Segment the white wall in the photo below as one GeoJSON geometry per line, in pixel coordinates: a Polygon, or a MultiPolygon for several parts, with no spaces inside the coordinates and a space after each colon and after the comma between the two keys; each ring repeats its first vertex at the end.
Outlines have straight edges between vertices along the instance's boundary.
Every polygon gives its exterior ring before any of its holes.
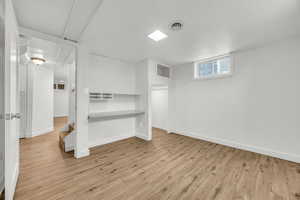
{"type": "Polygon", "coordinates": [[[135,86],[138,94],[140,94],[140,95],[136,102],[136,108],[139,110],[144,110],[145,114],[136,117],[136,136],[145,140],[152,140],[152,119],[151,100],[152,72],[153,68],[153,64],[154,62],[148,59],[146,59],[136,64],[136,82],[135,86]]]}
{"type": "Polygon", "coordinates": [[[89,125],[88,120],[89,104],[88,81],[88,73],[89,59],[88,48],[82,44],[77,47],[76,65],[76,69],[74,66],[71,70],[75,69],[76,75],[76,102],[75,100],[76,106],[76,124],[75,145],[75,149],[74,154],[76,158],[79,158],[87,156],[90,154],[89,149],[89,125]]]}
{"type": "Polygon", "coordinates": [[[153,88],[152,91],[152,126],[156,128],[165,129],[163,130],[168,130],[168,88],[160,88],[162,89],[157,88],[153,88]]]}
{"type": "Polygon", "coordinates": [[[66,83],[65,88],[64,90],[54,90],[54,117],[63,117],[68,116],[68,111],[69,105],[68,107],[69,101],[69,96],[68,87],[68,83],[66,83]]]}
{"type": "MultiPolygon", "coordinates": [[[[154,86],[168,86],[170,80],[169,79],[169,78],[164,77],[157,75],[157,64],[161,64],[167,66],[169,66],[160,61],[152,59],[150,59],[148,60],[149,68],[149,74],[151,77],[151,85],[154,86]]],[[[171,70],[171,67],[170,68],[171,70]]]]}
{"type": "MultiPolygon", "coordinates": [[[[157,64],[162,64],[166,66],[163,62],[156,60],[151,59],[149,62],[151,81],[152,90],[151,91],[151,105],[150,103],[152,114],[152,126],[156,128],[165,129],[163,130],[168,130],[168,87],[170,80],[169,78],[164,77],[157,75],[157,64]]],[[[171,66],[170,69],[171,71],[171,66]]]]}
{"type": "Polygon", "coordinates": [[[75,62],[68,66],[69,72],[68,81],[69,93],[68,97],[69,97],[68,107],[69,105],[68,113],[68,117],[69,123],[74,123],[76,120],[76,91],[75,93],[76,85],[76,67],[75,62]]]}
{"type": "Polygon", "coordinates": [[[134,64],[130,63],[123,62],[118,60],[97,56],[92,56],[91,54],[90,58],[88,80],[88,84],[90,91],[116,92],[119,93],[128,93],[128,94],[136,92],[135,87],[135,68],[134,64]]]}
{"type": "Polygon", "coordinates": [[[170,85],[169,104],[170,127],[176,132],[224,144],[246,149],[300,162],[300,147],[299,143],[300,139],[300,125],[299,121],[300,105],[300,80],[299,76],[300,72],[299,60],[300,44],[300,38],[299,37],[256,49],[252,49],[242,52],[234,53],[233,57],[234,63],[234,68],[233,76],[229,78],[198,81],[200,80],[193,80],[193,64],[189,64],[178,66],[173,69],[173,79],[170,85]]]}
{"type": "Polygon", "coordinates": [[[55,83],[59,83],[60,81],[64,81],[65,83],[65,89],[63,90],[57,90],[59,89],[54,90],[54,117],[61,117],[68,116],[69,112],[69,91],[70,87],[69,74],[69,65],[65,64],[67,65],[59,65],[55,67],[54,72],[54,81],[55,83]]]}
{"type": "Polygon", "coordinates": [[[53,115],[54,117],[53,108],[53,70],[46,66],[48,65],[41,66],[33,66],[33,88],[32,111],[32,136],[34,136],[50,132],[53,130],[53,115]]]}
{"type": "MultiPolygon", "coordinates": [[[[135,82],[136,69],[134,64],[128,63],[113,59],[97,56],[91,56],[89,58],[88,77],[87,84],[90,92],[108,92],[126,94],[132,94],[136,93],[135,82]]],[[[135,118],[121,118],[123,119],[108,120],[104,121],[100,120],[89,122],[89,143],[91,147],[107,143],[134,136],[135,134],[135,118]]],[[[89,107],[89,112],[99,112],[123,110],[135,110],[135,96],[118,95],[112,100],[108,101],[90,102],[89,107]]]]}
{"type": "Polygon", "coordinates": [[[20,112],[23,117],[20,120],[20,138],[25,138],[26,136],[27,126],[26,128],[27,120],[27,98],[27,64],[23,63],[25,62],[20,61],[19,66],[19,81],[20,99],[20,112]]]}

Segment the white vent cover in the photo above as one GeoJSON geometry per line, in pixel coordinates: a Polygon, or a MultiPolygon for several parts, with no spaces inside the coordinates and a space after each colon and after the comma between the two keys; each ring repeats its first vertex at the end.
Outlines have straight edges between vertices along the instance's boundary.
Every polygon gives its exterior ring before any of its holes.
{"type": "Polygon", "coordinates": [[[170,78],[170,68],[164,65],[158,64],[157,65],[157,75],[160,76],[168,78],[170,78]]]}

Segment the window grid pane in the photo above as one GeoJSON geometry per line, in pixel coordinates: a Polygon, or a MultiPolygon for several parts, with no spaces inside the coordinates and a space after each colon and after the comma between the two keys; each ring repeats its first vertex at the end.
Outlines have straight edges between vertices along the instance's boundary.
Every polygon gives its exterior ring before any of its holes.
{"type": "Polygon", "coordinates": [[[229,56],[215,60],[212,60],[207,62],[199,63],[196,65],[197,69],[197,74],[198,78],[202,78],[218,76],[223,75],[230,74],[231,70],[231,66],[230,57],[229,56]]]}

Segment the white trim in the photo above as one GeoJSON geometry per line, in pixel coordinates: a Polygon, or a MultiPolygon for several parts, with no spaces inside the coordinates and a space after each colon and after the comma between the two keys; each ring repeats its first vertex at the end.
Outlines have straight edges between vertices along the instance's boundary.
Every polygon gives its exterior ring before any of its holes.
{"type": "Polygon", "coordinates": [[[135,135],[135,137],[148,141],[152,140],[147,136],[143,134],[138,133],[135,135]]]}
{"type": "Polygon", "coordinates": [[[0,177],[0,197],[2,192],[3,192],[5,183],[4,177],[5,177],[3,173],[3,176],[0,177]]]}
{"type": "Polygon", "coordinates": [[[162,86],[164,85],[154,85],[151,87],[152,91],[156,91],[159,90],[157,91],[162,90],[167,90],[170,88],[166,85],[162,86]]]}
{"type": "Polygon", "coordinates": [[[63,114],[61,115],[54,115],[54,119],[55,118],[68,117],[68,114],[63,114]]]}
{"type": "Polygon", "coordinates": [[[14,172],[12,178],[11,183],[10,181],[6,181],[6,184],[11,184],[9,185],[5,185],[5,199],[9,199],[7,200],[13,199],[15,192],[16,188],[19,175],[19,164],[18,162],[15,166],[14,172]]]}
{"type": "Polygon", "coordinates": [[[78,158],[77,159],[85,157],[90,155],[90,152],[88,148],[86,149],[84,149],[79,151],[75,150],[74,156],[76,157],[74,158],[78,158]]]}
{"type": "Polygon", "coordinates": [[[52,127],[50,127],[43,129],[33,130],[32,133],[31,137],[33,137],[41,135],[52,132],[53,131],[54,131],[53,125],[52,127]]]}
{"type": "Polygon", "coordinates": [[[152,124],[152,128],[159,129],[168,133],[170,133],[170,132],[166,127],[162,127],[154,126],[152,124]]]}
{"type": "Polygon", "coordinates": [[[65,26],[64,25],[64,30],[62,35],[65,36],[66,34],[67,28],[69,27],[70,23],[71,15],[73,12],[76,1],[73,1],[72,6],[68,13],[68,15],[65,26]]]}
{"type": "Polygon", "coordinates": [[[205,63],[211,61],[217,60],[228,56],[232,56],[233,53],[231,52],[229,53],[227,53],[211,57],[207,57],[202,59],[195,60],[194,63],[205,63]]]}
{"type": "Polygon", "coordinates": [[[234,66],[233,59],[233,55],[231,54],[227,54],[223,55],[211,58],[205,59],[201,61],[195,61],[194,64],[194,80],[201,80],[218,79],[222,78],[231,77],[233,74],[233,64],[234,66]],[[230,71],[229,73],[221,74],[214,74],[209,76],[201,77],[199,74],[199,69],[198,65],[200,64],[207,63],[221,59],[225,58],[228,57],[229,57],[230,61],[230,71]]]}
{"type": "Polygon", "coordinates": [[[74,150],[74,145],[68,146],[65,145],[65,152],[69,152],[74,150]]]}
{"type": "Polygon", "coordinates": [[[298,163],[300,163],[300,155],[292,154],[287,153],[283,152],[274,151],[269,149],[243,144],[238,143],[227,140],[210,137],[204,136],[198,133],[192,132],[173,130],[170,132],[173,133],[198,139],[207,141],[227,146],[239,149],[257,153],[286,160],[298,163]]]}
{"type": "Polygon", "coordinates": [[[90,14],[87,20],[85,25],[79,34],[78,40],[79,39],[80,41],[87,28],[94,18],[98,12],[100,8],[104,1],[105,0],[100,0],[99,2],[98,0],[98,4],[94,7],[94,9],[90,14]]]}
{"type": "Polygon", "coordinates": [[[106,144],[112,143],[118,141],[130,138],[135,136],[134,133],[128,133],[124,135],[111,137],[97,140],[94,141],[90,141],[89,144],[90,148],[93,147],[100,146],[106,144]]]}
{"type": "Polygon", "coordinates": [[[35,30],[23,27],[19,27],[19,31],[21,35],[22,34],[26,36],[39,38],[40,39],[51,41],[51,42],[65,44],[65,45],[78,46],[78,43],[70,42],[72,41],[65,40],[61,37],[56,35],[52,35],[47,33],[43,33],[35,30]]]}

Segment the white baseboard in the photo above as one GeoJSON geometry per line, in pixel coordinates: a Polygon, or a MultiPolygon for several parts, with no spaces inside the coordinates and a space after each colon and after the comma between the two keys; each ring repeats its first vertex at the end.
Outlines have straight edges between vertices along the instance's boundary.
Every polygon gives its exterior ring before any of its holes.
{"type": "Polygon", "coordinates": [[[116,136],[108,138],[104,138],[104,139],[102,138],[94,141],[90,141],[89,145],[90,147],[94,147],[102,145],[111,143],[125,139],[126,139],[136,136],[132,133],[126,133],[128,134],[119,135],[121,136],[116,136]]]}
{"type": "Polygon", "coordinates": [[[55,115],[54,118],[67,117],[69,116],[67,115],[55,115]]]}
{"type": "Polygon", "coordinates": [[[4,180],[6,181],[5,186],[5,199],[8,200],[13,200],[13,199],[15,192],[16,188],[19,175],[19,163],[17,163],[14,170],[12,178],[12,180],[10,181],[4,180]],[[6,185],[7,184],[9,185],[6,185]]]}
{"type": "Polygon", "coordinates": [[[78,159],[81,158],[85,157],[90,155],[90,153],[89,149],[84,149],[79,151],[75,150],[74,156],[76,156],[74,157],[78,159]]]}
{"type": "Polygon", "coordinates": [[[140,133],[136,133],[136,135],[135,136],[139,138],[144,140],[148,141],[152,140],[147,136],[145,135],[140,133]]]}
{"type": "Polygon", "coordinates": [[[165,131],[166,131],[166,129],[158,126],[152,126],[152,128],[159,129],[165,131]]]}
{"type": "Polygon", "coordinates": [[[33,137],[45,134],[53,131],[54,129],[53,125],[52,127],[50,127],[43,129],[33,130],[32,133],[31,137],[33,137]]]}
{"type": "Polygon", "coordinates": [[[198,133],[189,132],[183,131],[173,130],[170,132],[194,138],[211,142],[227,146],[239,149],[257,153],[286,160],[298,163],[300,163],[300,155],[291,154],[287,153],[279,152],[264,148],[260,147],[247,145],[234,142],[227,140],[210,137],[204,136],[198,133]]]}
{"type": "Polygon", "coordinates": [[[154,126],[151,127],[154,128],[159,129],[168,133],[171,133],[169,132],[171,131],[166,128],[165,128],[154,126]]]}
{"type": "Polygon", "coordinates": [[[65,152],[69,152],[74,150],[74,146],[73,145],[71,146],[65,146],[65,152]]]}

